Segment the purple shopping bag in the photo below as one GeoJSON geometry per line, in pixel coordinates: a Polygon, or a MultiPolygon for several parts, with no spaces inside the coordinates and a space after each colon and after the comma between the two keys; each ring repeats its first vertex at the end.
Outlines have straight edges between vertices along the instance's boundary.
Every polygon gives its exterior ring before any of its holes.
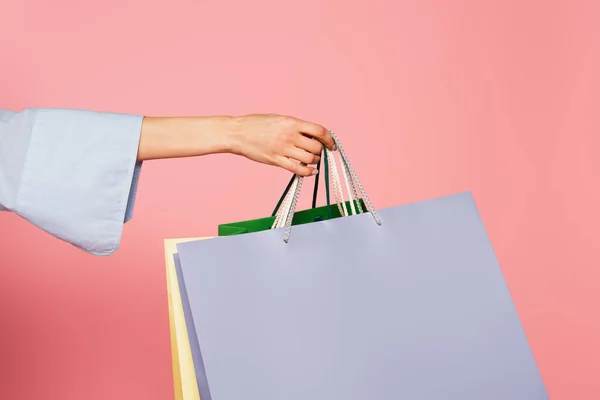
{"type": "Polygon", "coordinates": [[[547,399],[548,395],[472,195],[467,192],[416,203],[293,227],[288,241],[286,228],[179,244],[177,258],[179,279],[202,400],[396,400],[400,399],[513,400],[547,399]]]}

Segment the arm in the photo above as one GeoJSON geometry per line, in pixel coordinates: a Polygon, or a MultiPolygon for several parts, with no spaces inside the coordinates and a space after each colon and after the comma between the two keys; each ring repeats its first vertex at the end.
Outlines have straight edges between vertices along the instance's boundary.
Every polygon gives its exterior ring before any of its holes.
{"type": "Polygon", "coordinates": [[[269,115],[161,118],[65,109],[27,109],[18,113],[0,110],[0,210],[12,211],[52,235],[94,255],[110,255],[119,248],[123,223],[131,218],[139,174],[143,161],[165,158],[199,156],[218,153],[231,153],[243,156],[255,161],[284,168],[304,176],[315,174],[314,168],[291,161],[297,160],[309,165],[317,163],[322,144],[308,137],[316,138],[332,149],[333,141],[325,129],[315,124],[288,117],[269,115]]]}
{"type": "Polygon", "coordinates": [[[334,149],[334,142],[328,131],[320,125],[285,116],[275,115],[248,115],[239,117],[221,116],[199,117],[161,118],[146,117],[143,124],[138,156],[138,160],[196,156],[220,153],[230,153],[242,156],[254,161],[283,168],[302,176],[307,176],[317,173],[310,165],[318,163],[317,155],[321,153],[323,142],[329,149],[334,149]],[[308,165],[304,166],[291,160],[296,160],[308,165]]]}

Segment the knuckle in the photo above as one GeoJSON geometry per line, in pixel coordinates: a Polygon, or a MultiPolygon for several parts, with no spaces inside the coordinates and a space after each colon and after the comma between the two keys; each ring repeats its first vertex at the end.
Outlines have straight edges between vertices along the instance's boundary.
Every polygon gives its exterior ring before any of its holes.
{"type": "Polygon", "coordinates": [[[325,137],[326,133],[326,131],[324,127],[320,126],[316,126],[315,131],[315,133],[316,137],[321,138],[325,137]]]}
{"type": "Polygon", "coordinates": [[[315,142],[313,145],[313,151],[312,151],[315,155],[319,155],[321,154],[323,150],[322,145],[320,142],[315,142]]]}
{"type": "Polygon", "coordinates": [[[292,170],[295,174],[300,175],[305,175],[307,168],[299,163],[296,163],[290,160],[293,170],[292,170]]]}
{"type": "Polygon", "coordinates": [[[284,134],[283,136],[287,143],[292,142],[295,140],[296,136],[296,132],[292,129],[288,129],[290,128],[284,130],[284,134]]]}
{"type": "Polygon", "coordinates": [[[298,171],[301,167],[300,164],[292,160],[293,159],[288,159],[288,164],[290,168],[294,171],[298,171]]]}
{"type": "Polygon", "coordinates": [[[283,122],[287,127],[292,128],[296,127],[298,125],[298,121],[295,118],[287,116],[284,116],[283,118],[283,122]]]}
{"type": "Polygon", "coordinates": [[[310,170],[306,169],[302,169],[300,173],[297,175],[300,175],[304,177],[310,176],[311,175],[310,170]]]}

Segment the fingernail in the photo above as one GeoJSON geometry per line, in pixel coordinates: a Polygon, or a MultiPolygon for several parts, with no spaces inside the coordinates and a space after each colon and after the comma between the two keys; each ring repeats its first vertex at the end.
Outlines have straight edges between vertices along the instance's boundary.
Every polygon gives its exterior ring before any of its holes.
{"type": "Polygon", "coordinates": [[[316,169],[315,168],[312,172],[312,175],[317,175],[318,174],[318,170],[316,169]]]}
{"type": "Polygon", "coordinates": [[[337,151],[337,146],[335,143],[332,148],[332,151],[337,151]]]}

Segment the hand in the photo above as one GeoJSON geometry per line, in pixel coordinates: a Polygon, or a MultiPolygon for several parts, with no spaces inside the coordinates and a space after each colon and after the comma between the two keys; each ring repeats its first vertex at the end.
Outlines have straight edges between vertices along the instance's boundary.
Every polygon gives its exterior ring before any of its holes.
{"type": "Polygon", "coordinates": [[[233,124],[232,135],[233,140],[232,153],[244,156],[254,161],[283,168],[301,176],[310,176],[319,172],[311,166],[318,163],[324,145],[331,150],[335,149],[334,141],[328,130],[319,125],[291,117],[276,115],[248,115],[237,118],[233,124]]]}
{"type": "Polygon", "coordinates": [[[221,116],[205,117],[144,117],[137,160],[199,156],[218,153],[230,153],[243,156],[254,161],[283,168],[301,176],[308,176],[318,173],[311,165],[318,163],[323,145],[331,150],[335,150],[334,141],[328,130],[317,124],[286,116],[270,115],[249,115],[238,117],[221,116]]]}

